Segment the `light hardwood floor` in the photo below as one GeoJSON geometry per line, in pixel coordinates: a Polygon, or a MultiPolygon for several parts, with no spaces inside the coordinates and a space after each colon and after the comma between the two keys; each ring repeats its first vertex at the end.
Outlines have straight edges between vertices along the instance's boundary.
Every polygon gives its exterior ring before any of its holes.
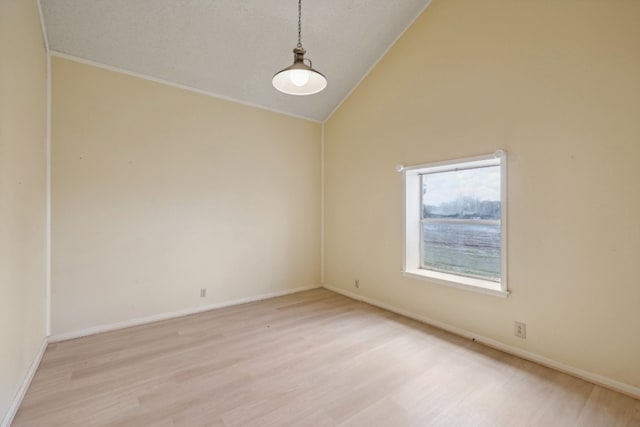
{"type": "Polygon", "coordinates": [[[320,289],[50,345],[12,426],[66,426],[306,426],[640,426],[640,401],[425,325],[324,290],[320,289]]]}

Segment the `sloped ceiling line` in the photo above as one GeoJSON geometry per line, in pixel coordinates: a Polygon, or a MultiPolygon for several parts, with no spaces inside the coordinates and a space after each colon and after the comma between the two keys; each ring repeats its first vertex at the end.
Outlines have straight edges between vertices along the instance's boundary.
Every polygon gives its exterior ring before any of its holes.
{"type": "Polygon", "coordinates": [[[319,122],[328,118],[428,5],[431,0],[408,0],[385,2],[374,0],[308,0],[303,2],[303,43],[318,70],[327,76],[329,83],[324,92],[310,96],[291,96],[280,93],[271,86],[271,76],[292,61],[292,50],[297,41],[297,2],[277,0],[121,0],[41,0],[49,48],[53,54],[81,60],[88,63],[229,100],[319,122]]]}

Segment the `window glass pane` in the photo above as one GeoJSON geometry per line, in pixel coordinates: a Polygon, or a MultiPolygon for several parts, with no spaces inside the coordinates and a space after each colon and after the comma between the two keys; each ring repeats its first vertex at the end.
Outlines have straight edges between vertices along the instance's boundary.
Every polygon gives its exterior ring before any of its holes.
{"type": "Polygon", "coordinates": [[[490,166],[475,169],[457,170],[423,175],[422,179],[423,189],[423,201],[422,218],[448,218],[471,219],[500,220],[500,166],[490,166]]]}
{"type": "Polygon", "coordinates": [[[500,282],[501,273],[501,195],[500,166],[490,166],[473,169],[457,170],[422,175],[422,211],[421,268],[500,282]]]}
{"type": "Polygon", "coordinates": [[[423,264],[421,268],[500,282],[501,265],[501,230],[499,224],[476,223],[463,221],[457,223],[439,222],[423,222],[423,264]]]}

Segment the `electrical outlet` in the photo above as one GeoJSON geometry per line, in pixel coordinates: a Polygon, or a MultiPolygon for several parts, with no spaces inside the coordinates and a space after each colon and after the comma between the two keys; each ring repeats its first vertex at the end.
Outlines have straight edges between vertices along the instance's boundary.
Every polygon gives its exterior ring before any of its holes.
{"type": "Polygon", "coordinates": [[[358,288],[359,288],[359,280],[355,280],[355,287],[358,288]]]}
{"type": "Polygon", "coordinates": [[[522,322],[514,321],[514,335],[519,338],[526,339],[526,324],[522,322]]]}
{"type": "Polygon", "coordinates": [[[206,288],[201,288],[200,291],[200,297],[202,298],[206,297],[206,288]]]}

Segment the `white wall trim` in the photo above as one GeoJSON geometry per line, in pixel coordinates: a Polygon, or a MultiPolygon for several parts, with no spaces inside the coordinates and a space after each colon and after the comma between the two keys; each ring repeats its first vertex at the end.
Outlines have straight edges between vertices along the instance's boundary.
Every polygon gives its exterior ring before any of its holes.
{"type": "Polygon", "coordinates": [[[9,427],[14,419],[30,385],[44,354],[48,344],[47,338],[43,338],[42,343],[38,352],[35,356],[23,381],[4,418],[0,423],[0,427],[9,427]]]}
{"type": "Polygon", "coordinates": [[[41,29],[45,51],[45,52],[49,53],[49,45],[43,13],[41,4],[41,0],[37,0],[37,4],[39,15],[41,29]]]}
{"type": "Polygon", "coordinates": [[[41,0],[37,0],[37,4],[44,47],[46,58],[46,98],[45,157],[45,275],[44,279],[45,287],[45,336],[50,336],[51,314],[51,105],[51,58],[49,50],[49,45],[42,7],[41,0]]]}
{"type": "Polygon", "coordinates": [[[268,299],[320,288],[322,286],[318,284],[282,290],[260,295],[247,297],[234,300],[183,309],[177,311],[157,314],[114,323],[96,326],[80,330],[53,335],[49,337],[49,342],[53,343],[97,334],[160,321],[186,316],[211,310],[229,307],[268,299]]]}
{"type": "Polygon", "coordinates": [[[45,198],[45,305],[45,335],[49,336],[51,332],[51,280],[52,250],[51,208],[52,204],[51,189],[51,139],[52,93],[51,70],[51,57],[47,52],[46,59],[46,91],[47,89],[46,101],[47,105],[46,110],[45,164],[46,193],[45,198]]]}
{"type": "Polygon", "coordinates": [[[324,285],[324,270],[325,248],[325,126],[323,122],[321,125],[321,166],[320,210],[320,283],[324,285]]]}
{"type": "Polygon", "coordinates": [[[322,123],[326,123],[333,115],[352,94],[368,76],[377,66],[378,64],[387,54],[399,40],[415,22],[424,12],[431,3],[431,0],[429,0],[422,9],[408,24],[399,34],[389,45],[382,53],[378,58],[351,89],[328,115],[322,123]]]}
{"type": "Polygon", "coordinates": [[[53,50],[49,50],[51,55],[57,57],[87,65],[126,75],[172,87],[203,95],[246,106],[287,116],[316,123],[322,123],[322,121],[274,109],[269,108],[256,104],[244,101],[207,91],[176,83],[165,80],[140,73],[130,71],[71,55],[53,50]]]}
{"type": "Polygon", "coordinates": [[[465,338],[471,339],[487,346],[504,352],[539,364],[564,373],[569,374],[587,381],[627,395],[640,400],[640,388],[597,374],[586,371],[528,351],[502,343],[493,339],[478,335],[464,329],[453,326],[421,315],[407,310],[402,309],[350,291],[329,285],[323,284],[324,288],[348,297],[418,321],[465,338]]]}

